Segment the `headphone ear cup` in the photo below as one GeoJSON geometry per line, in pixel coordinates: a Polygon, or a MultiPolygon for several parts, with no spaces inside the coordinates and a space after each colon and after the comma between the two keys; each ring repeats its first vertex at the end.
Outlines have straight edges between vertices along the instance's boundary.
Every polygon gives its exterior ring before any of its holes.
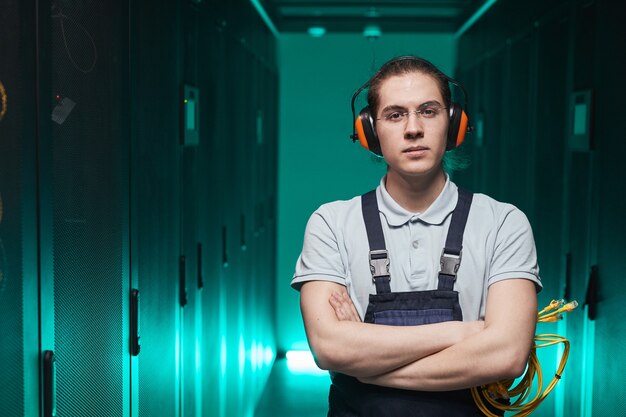
{"type": "Polygon", "coordinates": [[[452,102],[450,107],[448,132],[446,150],[450,150],[454,149],[462,144],[465,138],[465,136],[468,130],[468,118],[465,112],[459,104],[452,102]]]}
{"type": "Polygon", "coordinates": [[[374,121],[370,112],[369,106],[365,106],[360,112],[355,122],[355,127],[360,144],[365,148],[377,155],[382,156],[382,154],[379,141],[375,130],[374,121]]]}

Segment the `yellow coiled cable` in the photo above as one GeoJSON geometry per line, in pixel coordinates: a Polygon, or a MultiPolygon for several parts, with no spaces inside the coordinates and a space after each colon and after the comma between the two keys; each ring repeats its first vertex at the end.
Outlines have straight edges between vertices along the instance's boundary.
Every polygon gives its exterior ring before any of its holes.
{"type": "MultiPolygon", "coordinates": [[[[487,403],[493,408],[507,412],[516,413],[512,416],[528,416],[534,411],[554,388],[561,377],[567,361],[570,347],[569,342],[565,337],[555,334],[541,334],[534,337],[534,345],[530,353],[526,371],[518,384],[512,387],[516,379],[510,379],[472,388],[471,392],[474,400],[481,412],[489,417],[498,417],[488,407],[487,403]],[[543,384],[543,374],[536,353],[536,349],[555,345],[563,343],[564,349],[554,377],[542,392],[543,384]],[[537,378],[537,391],[533,398],[529,399],[534,378],[537,378]],[[502,400],[508,402],[515,397],[515,401],[509,404],[502,404],[502,400]]],[[[555,322],[562,319],[562,313],[571,312],[579,305],[575,300],[567,303],[563,300],[552,300],[550,304],[538,313],[537,322],[555,322]]]]}

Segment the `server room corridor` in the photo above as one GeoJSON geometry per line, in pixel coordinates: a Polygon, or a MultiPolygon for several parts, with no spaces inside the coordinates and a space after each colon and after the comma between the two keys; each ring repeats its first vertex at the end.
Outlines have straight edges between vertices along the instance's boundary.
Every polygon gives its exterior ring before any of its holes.
{"type": "MultiPolygon", "coordinates": [[[[464,85],[467,95],[453,88],[454,99],[463,103],[474,129],[456,153],[466,167],[449,173],[456,185],[520,207],[532,225],[543,289],[538,295],[540,309],[553,299],[578,300],[579,307],[555,323],[538,323],[537,334],[557,334],[570,340],[569,359],[556,387],[531,415],[541,417],[626,416],[624,347],[626,343],[624,257],[626,246],[626,193],[619,169],[626,154],[626,136],[620,122],[626,88],[620,77],[626,70],[626,36],[621,3],[610,0],[466,0],[434,1],[234,0],[110,0],[1,0],[0,15],[0,417],[314,417],[327,415],[330,374],[314,365],[300,311],[300,294],[290,286],[309,217],[322,203],[348,199],[377,187],[388,166],[350,139],[354,123],[350,99],[384,62],[400,55],[415,55],[429,60],[464,85]]],[[[537,349],[545,388],[555,375],[564,351],[562,345],[537,349]]],[[[356,101],[357,112],[367,104],[363,93],[356,101]]]]}

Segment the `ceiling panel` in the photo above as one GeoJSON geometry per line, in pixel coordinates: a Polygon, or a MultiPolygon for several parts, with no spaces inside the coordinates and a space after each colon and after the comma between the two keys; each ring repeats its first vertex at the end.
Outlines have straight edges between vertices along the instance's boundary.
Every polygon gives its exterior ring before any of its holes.
{"type": "Polygon", "coordinates": [[[405,0],[383,1],[331,0],[262,0],[262,4],[277,27],[279,32],[305,32],[312,26],[321,26],[326,28],[327,32],[362,32],[367,25],[378,25],[383,32],[455,32],[482,6],[485,0],[405,0]]]}

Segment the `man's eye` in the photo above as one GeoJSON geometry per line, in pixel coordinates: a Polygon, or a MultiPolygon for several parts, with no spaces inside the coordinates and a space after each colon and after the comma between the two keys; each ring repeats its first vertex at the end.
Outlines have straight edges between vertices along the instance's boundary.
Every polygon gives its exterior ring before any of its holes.
{"type": "Polygon", "coordinates": [[[386,118],[389,120],[396,121],[402,119],[403,114],[399,112],[395,112],[388,114],[386,118]]]}
{"type": "Polygon", "coordinates": [[[425,117],[435,117],[438,113],[439,110],[435,108],[425,108],[420,111],[420,113],[425,117]]]}

